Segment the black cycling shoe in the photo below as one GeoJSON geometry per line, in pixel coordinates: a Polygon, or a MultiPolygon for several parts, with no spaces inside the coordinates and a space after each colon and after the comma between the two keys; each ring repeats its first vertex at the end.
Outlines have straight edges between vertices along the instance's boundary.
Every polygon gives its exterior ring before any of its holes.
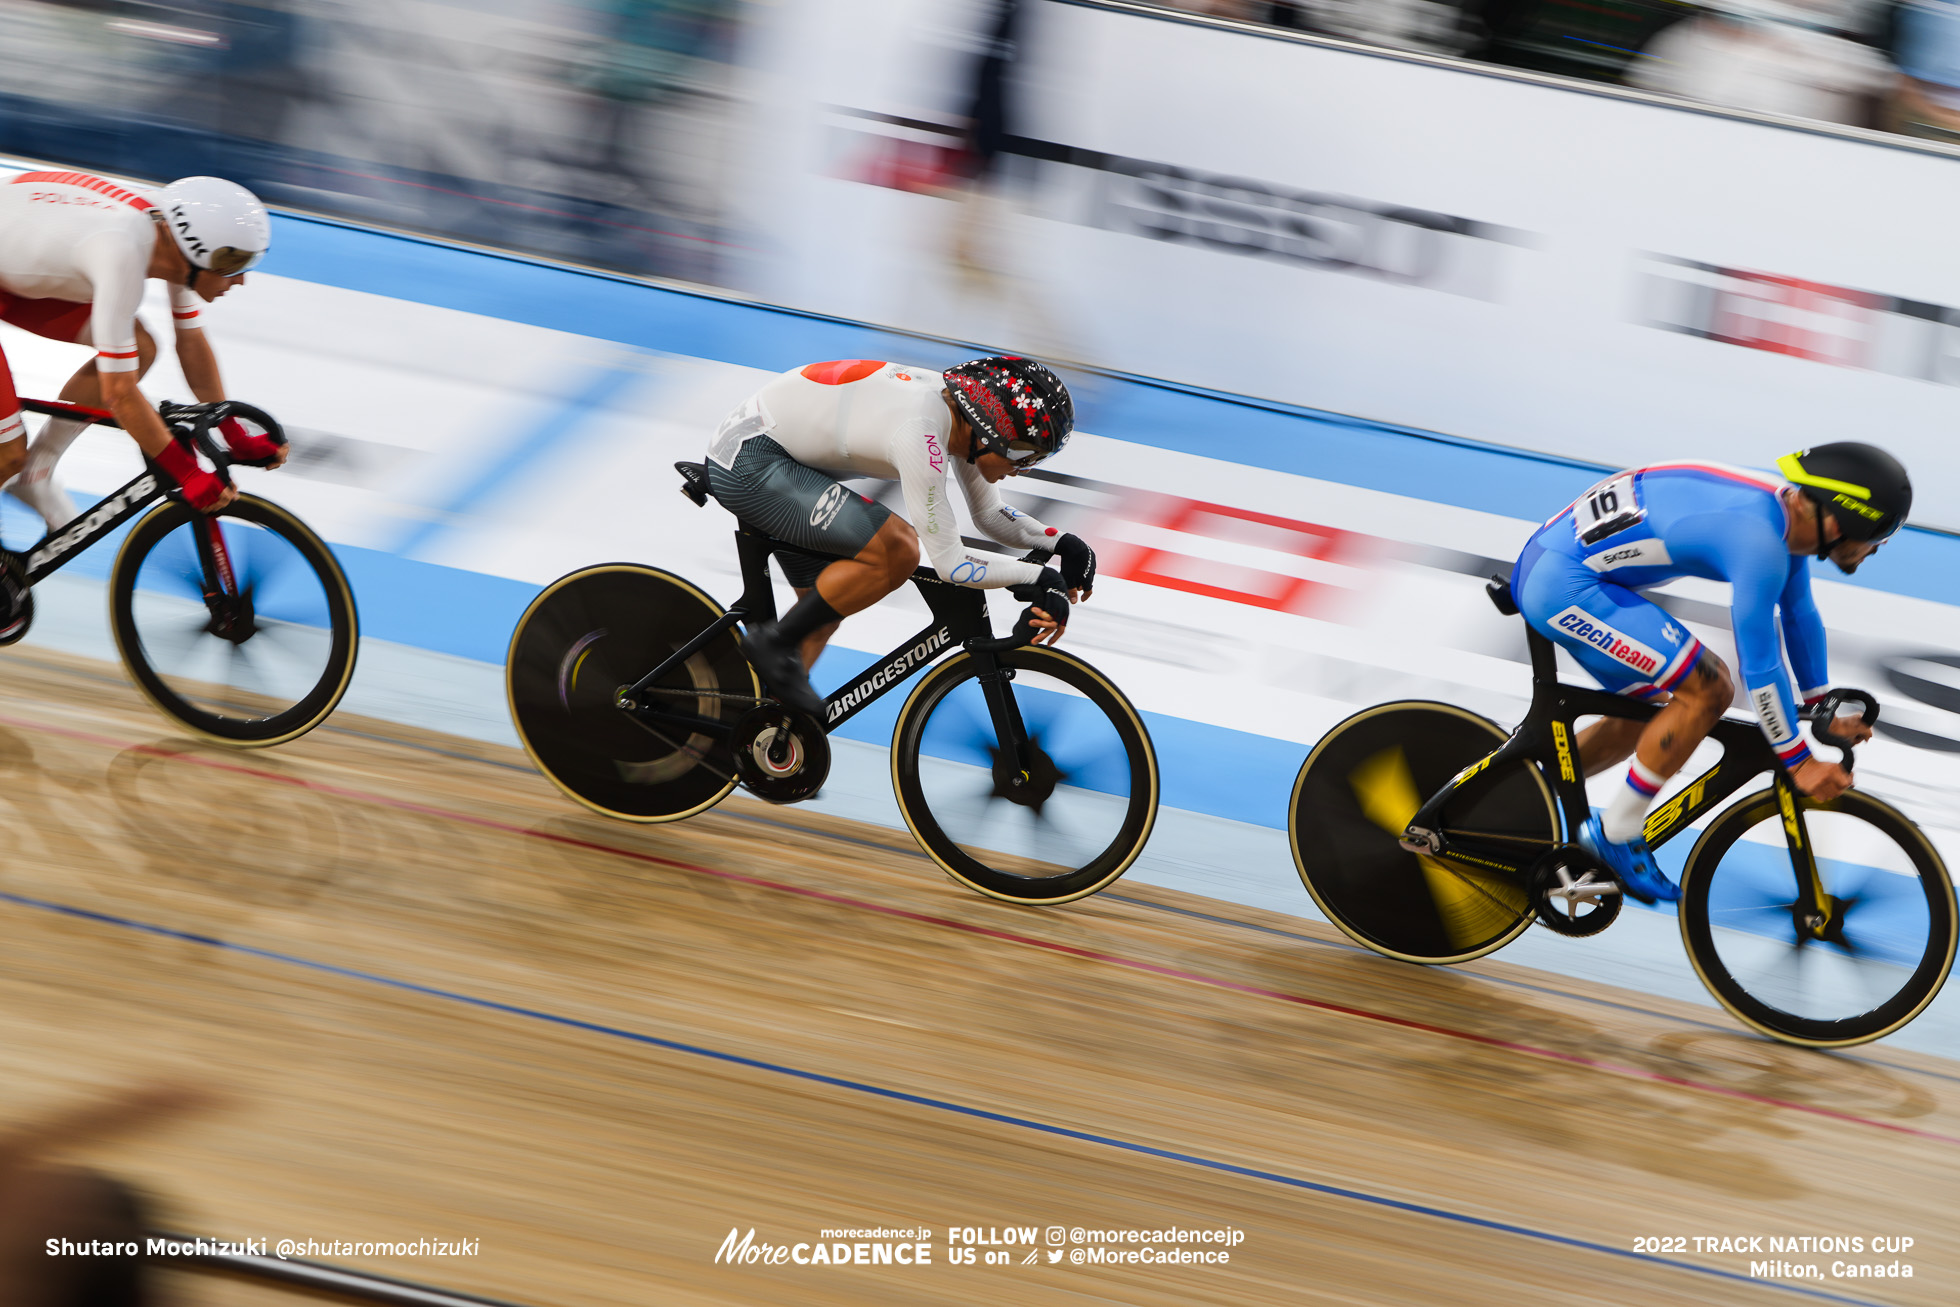
{"type": "Polygon", "coordinates": [[[811,684],[793,643],[782,637],[775,623],[769,622],[745,629],[743,643],[750,661],[770,692],[787,706],[821,721],[824,714],[823,703],[811,684]]]}
{"type": "Polygon", "coordinates": [[[34,607],[24,557],[13,550],[0,549],[0,646],[15,643],[25,635],[33,617],[34,607]]]}

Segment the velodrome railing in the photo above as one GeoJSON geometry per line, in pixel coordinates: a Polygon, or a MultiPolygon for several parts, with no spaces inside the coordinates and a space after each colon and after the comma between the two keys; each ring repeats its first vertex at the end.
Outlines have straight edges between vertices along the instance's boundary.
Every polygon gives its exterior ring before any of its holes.
{"type": "Polygon", "coordinates": [[[298,1295],[335,1301],[392,1304],[401,1307],[523,1307],[527,1305],[467,1294],[317,1262],[223,1252],[195,1251],[201,1245],[207,1248],[222,1243],[218,1239],[151,1230],[148,1237],[181,1247],[179,1251],[166,1251],[154,1261],[172,1269],[253,1281],[278,1287],[298,1295]]]}

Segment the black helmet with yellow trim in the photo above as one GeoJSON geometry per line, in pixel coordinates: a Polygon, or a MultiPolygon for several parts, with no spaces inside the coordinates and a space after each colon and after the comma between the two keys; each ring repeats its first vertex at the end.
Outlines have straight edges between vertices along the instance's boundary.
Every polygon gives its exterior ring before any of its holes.
{"type": "MultiPolygon", "coordinates": [[[[1842,539],[1860,542],[1881,541],[1895,533],[1911,510],[1912,488],[1905,467],[1886,451],[1862,442],[1831,442],[1787,455],[1778,461],[1778,470],[1805,496],[1838,521],[1842,539]]],[[[1819,557],[1828,555],[1820,522],[1819,557]]]]}

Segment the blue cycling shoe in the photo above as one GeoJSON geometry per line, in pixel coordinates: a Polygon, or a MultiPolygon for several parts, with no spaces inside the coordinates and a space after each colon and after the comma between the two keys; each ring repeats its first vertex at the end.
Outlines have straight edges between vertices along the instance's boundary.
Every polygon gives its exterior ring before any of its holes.
{"type": "Polygon", "coordinates": [[[1644,903],[1652,904],[1657,901],[1674,902],[1680,899],[1680,889],[1658,866],[1643,839],[1616,844],[1605,839],[1600,816],[1594,813],[1580,836],[1580,843],[1616,875],[1626,893],[1644,903]]]}

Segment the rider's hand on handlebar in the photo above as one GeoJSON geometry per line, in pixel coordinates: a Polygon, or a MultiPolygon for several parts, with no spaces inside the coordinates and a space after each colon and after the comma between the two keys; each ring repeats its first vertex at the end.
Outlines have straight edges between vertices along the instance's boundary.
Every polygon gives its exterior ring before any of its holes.
{"type": "MultiPolygon", "coordinates": [[[[1835,717],[1823,728],[1836,736],[1847,740],[1854,745],[1863,743],[1873,738],[1873,728],[1865,723],[1859,713],[1853,711],[1835,717]]],[[[1817,727],[1813,723],[1813,732],[1817,727]]]]}
{"type": "Polygon", "coordinates": [[[1033,643],[1055,644],[1066,629],[1070,604],[1066,583],[1059,572],[1051,567],[1044,568],[1037,580],[1008,588],[1013,597],[1029,605],[1015,627],[1016,636],[1031,638],[1033,643]]]}
{"type": "Polygon", "coordinates": [[[1036,644],[1047,643],[1051,645],[1059,641],[1067,627],[1057,624],[1041,607],[1029,606],[1022,621],[1035,632],[1029,642],[1036,644]]]}
{"type": "Polygon", "coordinates": [[[1082,603],[1092,594],[1096,571],[1096,559],[1093,549],[1082,539],[1072,534],[1063,534],[1057,542],[1053,552],[1060,562],[1060,572],[1068,587],[1068,597],[1071,603],[1082,603]]]}
{"type": "Polygon", "coordinates": [[[1807,796],[1820,801],[1835,799],[1853,786],[1853,774],[1838,764],[1811,757],[1799,764],[1791,774],[1792,781],[1800,792],[1807,796]]]}
{"type": "Polygon", "coordinates": [[[243,420],[236,416],[228,416],[218,424],[218,429],[234,461],[254,466],[277,468],[285,464],[289,452],[286,444],[275,440],[268,434],[249,430],[243,420]]]}

